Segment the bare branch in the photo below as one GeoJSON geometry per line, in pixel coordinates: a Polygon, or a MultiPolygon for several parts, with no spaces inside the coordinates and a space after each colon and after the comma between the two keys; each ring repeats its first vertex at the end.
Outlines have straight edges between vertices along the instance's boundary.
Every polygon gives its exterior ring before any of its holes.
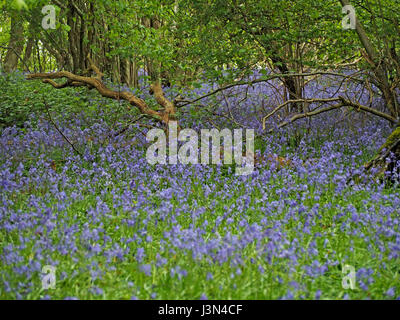
{"type": "MultiPolygon", "coordinates": [[[[237,86],[248,85],[253,85],[259,83],[267,82],[276,79],[292,77],[306,77],[318,75],[329,75],[346,78],[350,78],[354,75],[346,75],[338,73],[333,72],[317,71],[319,72],[303,73],[292,73],[278,74],[268,75],[268,76],[250,81],[240,81],[229,84],[216,89],[200,97],[196,98],[192,100],[183,102],[179,107],[182,107],[191,104],[220,92],[237,86]]],[[[178,103],[183,101],[177,101],[178,103]]]]}
{"type": "Polygon", "coordinates": [[[370,107],[362,105],[357,102],[354,102],[343,97],[340,97],[341,101],[347,106],[350,106],[354,108],[358,111],[362,110],[364,111],[385,119],[392,123],[392,124],[396,124],[397,123],[397,119],[388,114],[382,112],[370,107]]]}
{"type": "MultiPolygon", "coordinates": [[[[278,125],[277,129],[283,128],[284,127],[291,123],[303,118],[315,116],[315,115],[319,114],[343,107],[346,104],[340,103],[338,104],[329,106],[329,107],[324,108],[320,109],[310,112],[306,112],[301,114],[297,114],[291,117],[289,120],[285,121],[278,125]]],[[[272,133],[275,129],[269,129],[268,134],[272,133]]]]}
{"type": "Polygon", "coordinates": [[[121,99],[126,101],[132,105],[136,107],[143,113],[151,116],[161,122],[163,118],[163,112],[158,112],[150,108],[145,101],[137,97],[131,93],[126,91],[118,92],[119,91],[114,91],[106,87],[98,78],[88,77],[76,75],[70,72],[66,71],[59,71],[61,72],[49,73],[36,73],[27,75],[27,79],[43,79],[43,82],[51,84],[54,88],[64,88],[70,86],[83,86],[85,85],[91,88],[95,88],[102,96],[110,98],[117,100],[121,99]],[[65,84],[59,85],[50,79],[61,79],[63,78],[69,79],[65,84]]]}
{"type": "MultiPolygon", "coordinates": [[[[340,103],[323,108],[312,111],[294,115],[290,119],[283,122],[279,124],[277,128],[279,129],[286,126],[291,123],[303,118],[310,117],[333,110],[346,106],[352,107],[358,111],[362,111],[378,116],[387,120],[393,124],[397,123],[396,119],[390,115],[379,111],[370,107],[365,106],[353,101],[347,99],[341,96],[341,97],[329,99],[308,99],[309,101],[314,100],[314,102],[323,102],[323,100],[329,100],[326,102],[341,101],[340,103]]],[[[279,106],[273,110],[272,114],[278,111],[282,106],[279,106]]],[[[265,130],[265,123],[264,119],[269,118],[269,114],[267,117],[263,118],[263,130],[265,130]]],[[[270,129],[267,133],[272,133],[275,129],[270,129]]],[[[307,99],[303,99],[303,101],[307,101],[307,99]]]]}
{"type": "Polygon", "coordinates": [[[96,79],[101,80],[103,80],[102,79],[104,75],[99,69],[93,62],[90,56],[90,54],[88,54],[87,58],[89,62],[89,67],[88,71],[92,70],[92,71],[96,73],[96,79]]]}
{"type": "Polygon", "coordinates": [[[266,116],[262,118],[263,130],[265,130],[266,122],[266,120],[272,116],[277,112],[287,105],[293,103],[303,102],[312,103],[318,102],[323,103],[339,101],[341,99],[339,98],[334,98],[324,99],[320,98],[322,99],[303,99],[289,100],[282,104],[278,106],[266,116]]]}
{"type": "Polygon", "coordinates": [[[45,104],[46,109],[49,119],[53,125],[60,134],[65,140],[72,148],[78,155],[82,157],[83,155],[74,145],[63,133],[58,127],[52,118],[49,109],[49,107],[45,99],[43,97],[44,106],[45,104]]]}
{"type": "Polygon", "coordinates": [[[163,122],[168,123],[170,118],[175,116],[175,106],[173,102],[166,98],[162,89],[161,83],[159,81],[155,81],[151,86],[152,91],[156,100],[158,104],[164,107],[165,111],[162,116],[163,122]]]}

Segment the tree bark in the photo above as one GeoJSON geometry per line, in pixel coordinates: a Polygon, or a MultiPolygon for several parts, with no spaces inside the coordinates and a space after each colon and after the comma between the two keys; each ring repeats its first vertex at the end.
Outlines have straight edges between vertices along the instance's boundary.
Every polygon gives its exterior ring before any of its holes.
{"type": "Polygon", "coordinates": [[[141,113],[157,120],[164,124],[167,129],[170,120],[176,120],[176,109],[175,105],[172,101],[165,97],[162,87],[159,81],[153,81],[151,85],[151,90],[157,102],[162,108],[161,110],[154,109],[142,99],[127,91],[117,91],[109,89],[102,81],[104,75],[88,56],[89,64],[88,71],[92,71],[97,75],[94,77],[77,75],[67,71],[63,71],[54,73],[37,73],[28,75],[28,79],[42,79],[44,83],[47,83],[58,89],[69,87],[86,86],[92,89],[96,89],[102,96],[113,99],[126,101],[133,106],[137,107],[141,113]],[[66,78],[66,82],[62,84],[57,83],[52,79],[61,79],[66,78]]]}
{"type": "MultiPolygon", "coordinates": [[[[297,100],[302,98],[301,88],[297,85],[295,77],[287,77],[282,80],[282,81],[284,85],[287,89],[288,91],[289,100],[297,100]]],[[[282,74],[288,74],[289,70],[286,63],[278,56],[274,54],[270,57],[272,62],[282,74]]],[[[299,112],[304,111],[299,107],[298,103],[293,103],[290,107],[292,112],[293,111],[299,112]]]]}
{"type": "Polygon", "coordinates": [[[389,136],[386,141],[380,149],[378,153],[372,160],[365,164],[365,169],[368,171],[374,168],[376,171],[375,175],[378,179],[386,181],[395,182],[399,182],[400,180],[399,173],[400,175],[400,168],[395,166],[398,159],[400,159],[400,124],[395,129],[389,136]]]}
{"type": "MultiPolygon", "coordinates": [[[[25,68],[26,69],[29,65],[29,61],[31,57],[33,49],[34,41],[33,37],[29,37],[26,45],[23,60],[25,68]]],[[[30,70],[25,70],[25,71],[29,71],[30,70]]]]}
{"type": "Polygon", "coordinates": [[[138,86],[138,71],[135,62],[130,60],[131,59],[120,59],[120,65],[121,83],[125,84],[129,87],[133,87],[137,88],[138,86]]]}
{"type": "MultiPolygon", "coordinates": [[[[381,91],[386,104],[387,108],[393,117],[398,118],[399,116],[399,112],[398,107],[396,101],[397,98],[394,90],[388,80],[388,72],[387,67],[384,61],[380,56],[378,52],[369,38],[363,26],[360,22],[356,16],[356,31],[359,39],[366,51],[367,57],[365,57],[371,66],[373,70],[374,74],[378,81],[376,83],[381,91]]],[[[342,6],[350,5],[350,0],[339,0],[342,6]]]]}
{"type": "Polygon", "coordinates": [[[24,47],[24,30],[23,21],[18,14],[14,13],[11,18],[11,23],[10,38],[8,48],[9,48],[5,57],[4,62],[4,72],[11,72],[16,70],[18,65],[18,60],[19,60],[24,47]]]}

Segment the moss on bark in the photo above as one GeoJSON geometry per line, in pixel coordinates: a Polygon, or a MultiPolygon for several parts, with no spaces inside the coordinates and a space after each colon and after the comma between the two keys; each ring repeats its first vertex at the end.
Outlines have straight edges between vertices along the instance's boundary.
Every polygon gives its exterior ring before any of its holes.
{"type": "Polygon", "coordinates": [[[390,148],[400,140],[400,126],[398,126],[389,136],[385,142],[381,147],[379,150],[379,152],[381,152],[385,149],[389,149],[390,148]]]}

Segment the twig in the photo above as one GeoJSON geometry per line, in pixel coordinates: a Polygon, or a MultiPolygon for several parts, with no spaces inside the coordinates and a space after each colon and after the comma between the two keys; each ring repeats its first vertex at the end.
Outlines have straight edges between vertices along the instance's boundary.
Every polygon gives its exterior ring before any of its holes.
{"type": "MultiPolygon", "coordinates": [[[[284,127],[291,123],[303,118],[315,116],[315,115],[326,112],[343,107],[346,104],[340,103],[339,104],[333,105],[330,106],[325,108],[316,110],[311,112],[306,112],[301,114],[297,114],[290,118],[289,120],[285,121],[278,125],[277,129],[283,128],[284,127]]],[[[274,129],[270,129],[267,133],[271,133],[275,130],[274,129]]]]}
{"type": "Polygon", "coordinates": [[[325,72],[319,71],[321,72],[303,73],[298,73],[276,74],[270,75],[262,78],[249,81],[240,81],[229,84],[218,88],[202,96],[192,100],[186,101],[179,106],[182,107],[188,105],[218,93],[218,92],[226,90],[236,86],[251,85],[259,83],[268,82],[274,79],[286,78],[291,77],[305,77],[319,75],[329,75],[347,78],[350,78],[354,75],[344,75],[339,73],[331,72],[325,72]]]}
{"type": "MultiPolygon", "coordinates": [[[[236,121],[232,113],[231,109],[231,105],[229,101],[224,93],[222,93],[223,96],[226,103],[229,115],[229,117],[225,116],[227,118],[237,125],[237,126],[242,127],[244,127],[241,124],[236,121]]],[[[247,97],[247,93],[246,91],[246,95],[247,97]]]]}
{"type": "Polygon", "coordinates": [[[301,99],[289,100],[278,106],[272,111],[262,119],[262,122],[263,130],[265,130],[266,124],[266,120],[272,116],[281,109],[287,105],[292,103],[305,102],[309,103],[320,102],[320,103],[327,102],[333,102],[338,101],[341,99],[339,98],[330,98],[326,99],[301,99]]]}
{"type": "Polygon", "coordinates": [[[109,137],[113,136],[111,137],[115,138],[126,131],[132,124],[137,122],[146,116],[146,115],[143,114],[139,116],[131,121],[130,121],[129,125],[126,126],[122,128],[112,135],[110,133],[108,137],[109,137]]]}
{"type": "Polygon", "coordinates": [[[51,122],[56,129],[67,142],[79,156],[83,157],[83,155],[74,145],[63,133],[58,127],[57,125],[52,118],[49,109],[49,107],[44,97],[43,96],[43,101],[46,108],[47,113],[51,122]]]}
{"type": "MultiPolygon", "coordinates": [[[[387,114],[374,109],[349,100],[342,97],[336,99],[341,101],[341,103],[324,108],[315,110],[311,112],[307,112],[295,115],[288,120],[283,122],[276,127],[279,129],[286,126],[291,123],[298,120],[303,118],[310,117],[326,112],[336,109],[338,109],[344,106],[348,106],[352,107],[358,111],[362,110],[366,112],[370,113],[383,118],[394,124],[398,121],[393,117],[387,114]]],[[[270,129],[267,133],[272,133],[275,129],[270,129]]],[[[262,129],[265,130],[265,125],[262,129]]],[[[330,100],[332,99],[327,99],[330,100]]]]}

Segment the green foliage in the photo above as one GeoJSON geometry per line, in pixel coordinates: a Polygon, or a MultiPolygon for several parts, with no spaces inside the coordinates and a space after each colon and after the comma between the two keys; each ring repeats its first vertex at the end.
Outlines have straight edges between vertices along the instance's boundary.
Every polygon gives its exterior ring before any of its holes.
{"type": "Polygon", "coordinates": [[[0,95],[2,98],[0,102],[0,128],[16,125],[22,127],[29,118],[29,115],[46,116],[46,110],[43,102],[43,98],[47,102],[51,110],[58,114],[64,113],[72,116],[75,114],[88,109],[88,101],[87,96],[81,94],[85,89],[78,90],[70,88],[59,90],[49,90],[49,86],[37,81],[28,81],[24,80],[24,75],[20,73],[11,73],[13,74],[0,75],[0,95]]]}

